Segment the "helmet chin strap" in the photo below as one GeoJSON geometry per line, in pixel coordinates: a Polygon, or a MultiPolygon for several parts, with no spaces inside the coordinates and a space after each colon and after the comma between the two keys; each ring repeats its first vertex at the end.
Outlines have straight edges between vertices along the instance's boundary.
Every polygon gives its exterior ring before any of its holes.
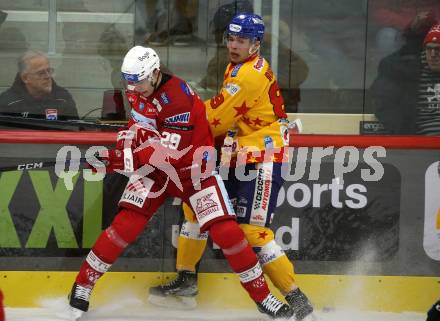
{"type": "Polygon", "coordinates": [[[157,89],[159,82],[160,74],[161,74],[160,70],[158,70],[158,74],[157,75],[156,80],[154,83],[153,80],[150,80],[150,84],[154,89],[155,90],[157,89]]]}
{"type": "Polygon", "coordinates": [[[251,48],[249,48],[249,56],[251,56],[258,52],[260,49],[260,45],[256,46],[255,46],[253,50],[251,46],[251,48]]]}
{"type": "Polygon", "coordinates": [[[251,47],[250,47],[248,52],[250,56],[251,56],[258,52],[260,48],[260,44],[256,45],[254,42],[254,45],[253,43],[251,47]]]}

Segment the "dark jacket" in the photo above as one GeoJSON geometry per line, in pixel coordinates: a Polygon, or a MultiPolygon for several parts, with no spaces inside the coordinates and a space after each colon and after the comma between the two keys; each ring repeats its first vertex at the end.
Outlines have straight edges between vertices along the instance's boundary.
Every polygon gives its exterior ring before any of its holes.
{"type": "Polygon", "coordinates": [[[56,109],[57,120],[77,119],[79,118],[75,103],[70,93],[65,89],[57,85],[53,79],[52,82],[52,92],[48,95],[41,99],[35,99],[29,94],[23,82],[18,73],[12,86],[0,95],[0,114],[24,117],[29,117],[46,119],[46,109],[56,109]]]}
{"type": "Polygon", "coordinates": [[[380,63],[378,69],[378,75],[371,87],[371,94],[372,102],[376,117],[384,125],[386,130],[393,134],[416,134],[416,120],[417,98],[419,86],[419,81],[421,65],[421,46],[405,46],[405,47],[385,58],[380,63]]]}

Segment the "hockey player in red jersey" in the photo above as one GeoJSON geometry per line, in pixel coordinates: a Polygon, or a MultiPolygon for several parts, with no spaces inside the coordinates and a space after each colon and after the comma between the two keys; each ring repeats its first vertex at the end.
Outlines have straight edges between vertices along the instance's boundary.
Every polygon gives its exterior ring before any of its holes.
{"type": "Polygon", "coordinates": [[[127,246],[134,241],[143,230],[151,217],[167,197],[179,197],[189,205],[196,215],[202,231],[209,231],[211,238],[220,246],[232,269],[238,274],[241,284],[255,302],[260,311],[273,318],[291,318],[293,313],[289,306],[276,299],[270,292],[256,256],[238,225],[222,181],[218,175],[212,174],[215,161],[212,135],[210,131],[204,104],[183,80],[160,71],[159,57],[153,49],[137,46],[129,50],[124,59],[121,69],[123,78],[127,86],[127,97],[132,105],[129,130],[119,132],[115,149],[99,155],[108,171],[118,171],[129,174],[130,179],[119,202],[119,212],[109,227],[101,234],[82,264],[70,294],[70,303],[73,320],[79,320],[82,314],[88,310],[90,297],[95,283],[111,266],[127,246]]]}

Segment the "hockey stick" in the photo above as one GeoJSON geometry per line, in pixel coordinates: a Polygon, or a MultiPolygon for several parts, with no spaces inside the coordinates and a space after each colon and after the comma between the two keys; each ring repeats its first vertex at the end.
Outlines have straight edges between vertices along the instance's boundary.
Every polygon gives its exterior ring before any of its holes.
{"type": "Polygon", "coordinates": [[[65,162],[49,161],[40,161],[25,163],[21,163],[19,164],[0,167],[0,172],[15,171],[21,171],[35,169],[53,167],[57,165],[58,164],[66,166],[66,165],[69,166],[71,164],[84,164],[88,163],[86,158],[81,158],[78,160],[66,160],[65,162]]]}
{"type": "Polygon", "coordinates": [[[34,129],[66,130],[67,129],[82,130],[105,129],[113,129],[117,130],[124,126],[120,124],[103,124],[81,120],[49,120],[29,117],[25,118],[16,116],[8,115],[0,115],[0,125],[8,127],[16,127],[34,129]]]}

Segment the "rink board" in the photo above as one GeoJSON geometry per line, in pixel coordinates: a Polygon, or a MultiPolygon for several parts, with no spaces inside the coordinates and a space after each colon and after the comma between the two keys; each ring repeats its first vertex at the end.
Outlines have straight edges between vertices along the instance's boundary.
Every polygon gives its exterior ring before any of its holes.
{"type": "MultiPolygon", "coordinates": [[[[368,311],[391,312],[424,312],[427,308],[427,302],[433,302],[438,299],[440,291],[440,277],[374,276],[320,275],[297,275],[297,282],[308,295],[319,310],[324,309],[330,310],[352,308],[368,311]]],[[[0,275],[0,287],[5,295],[5,306],[10,307],[43,307],[46,300],[67,296],[73,283],[76,272],[45,272],[3,271],[0,275]]],[[[173,277],[174,273],[134,272],[109,272],[98,282],[92,297],[92,306],[99,306],[126,296],[135,297],[146,302],[147,289],[173,277]]],[[[237,276],[231,273],[200,273],[199,286],[200,293],[197,298],[200,308],[254,308],[253,304],[239,284],[237,276]]],[[[281,297],[280,293],[271,286],[276,294],[281,297]]]]}

